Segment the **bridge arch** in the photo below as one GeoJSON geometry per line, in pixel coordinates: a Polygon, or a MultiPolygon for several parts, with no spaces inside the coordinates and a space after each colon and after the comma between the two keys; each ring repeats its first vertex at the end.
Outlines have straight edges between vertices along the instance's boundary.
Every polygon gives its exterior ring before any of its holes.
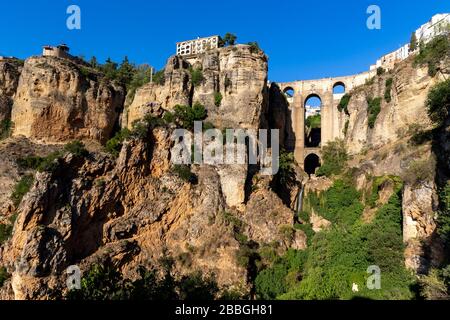
{"type": "Polygon", "coordinates": [[[312,152],[305,156],[304,163],[304,168],[305,172],[309,175],[315,174],[317,169],[321,166],[321,161],[320,157],[316,153],[312,152]]]}
{"type": "Polygon", "coordinates": [[[334,95],[341,95],[345,94],[347,89],[345,83],[341,81],[337,81],[339,82],[334,83],[332,88],[333,94],[334,95]]]}
{"type": "Polygon", "coordinates": [[[321,146],[322,126],[322,121],[321,117],[322,109],[323,105],[321,97],[315,93],[310,93],[306,98],[304,102],[304,109],[305,113],[304,120],[304,132],[305,134],[304,139],[305,143],[305,147],[310,148],[315,148],[321,146]]]}

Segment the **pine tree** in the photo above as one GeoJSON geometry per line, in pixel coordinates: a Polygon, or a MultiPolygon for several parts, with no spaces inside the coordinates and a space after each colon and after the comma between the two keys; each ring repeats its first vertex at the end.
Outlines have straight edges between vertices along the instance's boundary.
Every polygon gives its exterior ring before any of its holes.
{"type": "Polygon", "coordinates": [[[417,48],[417,38],[415,32],[413,32],[411,36],[410,45],[409,51],[412,52],[414,52],[417,48]]]}

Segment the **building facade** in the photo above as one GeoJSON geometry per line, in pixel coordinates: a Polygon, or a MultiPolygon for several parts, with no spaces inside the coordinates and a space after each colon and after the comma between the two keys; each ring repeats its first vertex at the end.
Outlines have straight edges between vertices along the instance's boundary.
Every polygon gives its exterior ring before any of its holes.
{"type": "MultiPolygon", "coordinates": [[[[437,36],[441,35],[447,32],[450,32],[450,16],[449,12],[444,14],[438,14],[432,17],[431,20],[423,25],[418,29],[415,32],[418,43],[427,43],[437,36]]],[[[413,52],[410,51],[410,44],[406,44],[399,49],[384,56],[377,60],[376,64],[370,66],[370,70],[375,70],[378,68],[383,68],[387,70],[390,70],[394,68],[396,63],[400,62],[404,60],[410,56],[413,52]]]]}
{"type": "Polygon", "coordinates": [[[73,58],[69,53],[70,49],[67,45],[63,44],[62,44],[55,47],[51,46],[44,46],[42,55],[46,57],[55,57],[69,59],[73,58]]]}
{"type": "Polygon", "coordinates": [[[196,55],[213,49],[217,49],[219,46],[219,36],[210,36],[212,37],[201,38],[180,42],[177,43],[177,55],[188,56],[196,55]]]}

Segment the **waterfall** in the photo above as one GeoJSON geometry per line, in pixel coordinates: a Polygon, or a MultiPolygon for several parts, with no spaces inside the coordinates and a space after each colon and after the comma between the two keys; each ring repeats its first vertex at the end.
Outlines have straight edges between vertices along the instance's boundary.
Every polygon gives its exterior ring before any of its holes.
{"type": "Polygon", "coordinates": [[[304,188],[304,184],[302,182],[300,189],[298,193],[297,200],[296,209],[296,213],[298,214],[302,211],[303,199],[304,188]]]}

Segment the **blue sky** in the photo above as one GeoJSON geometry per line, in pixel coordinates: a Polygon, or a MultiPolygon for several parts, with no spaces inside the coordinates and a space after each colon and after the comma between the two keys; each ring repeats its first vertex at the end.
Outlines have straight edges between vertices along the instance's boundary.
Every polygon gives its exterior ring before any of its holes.
{"type": "Polygon", "coordinates": [[[0,13],[0,55],[13,55],[22,58],[41,53],[41,45],[48,44],[68,43],[75,55],[83,54],[87,59],[94,55],[102,62],[108,57],[119,62],[126,55],[135,63],[149,63],[159,69],[163,67],[168,57],[175,53],[175,42],[215,34],[236,33],[239,42],[257,41],[269,57],[269,78],[273,81],[287,81],[345,75],[364,71],[382,55],[409,41],[410,33],[437,13],[450,12],[450,1],[446,0],[363,0],[331,1],[281,0],[267,2],[263,0],[192,1],[180,0],[160,1],[140,0],[112,1],[64,0],[16,0],[3,3],[0,13]],[[82,29],[70,31],[66,27],[66,8],[72,4],[80,5],[82,15],[82,29]],[[380,5],[382,15],[382,30],[370,30],[366,28],[367,7],[372,4],[380,5]]]}

